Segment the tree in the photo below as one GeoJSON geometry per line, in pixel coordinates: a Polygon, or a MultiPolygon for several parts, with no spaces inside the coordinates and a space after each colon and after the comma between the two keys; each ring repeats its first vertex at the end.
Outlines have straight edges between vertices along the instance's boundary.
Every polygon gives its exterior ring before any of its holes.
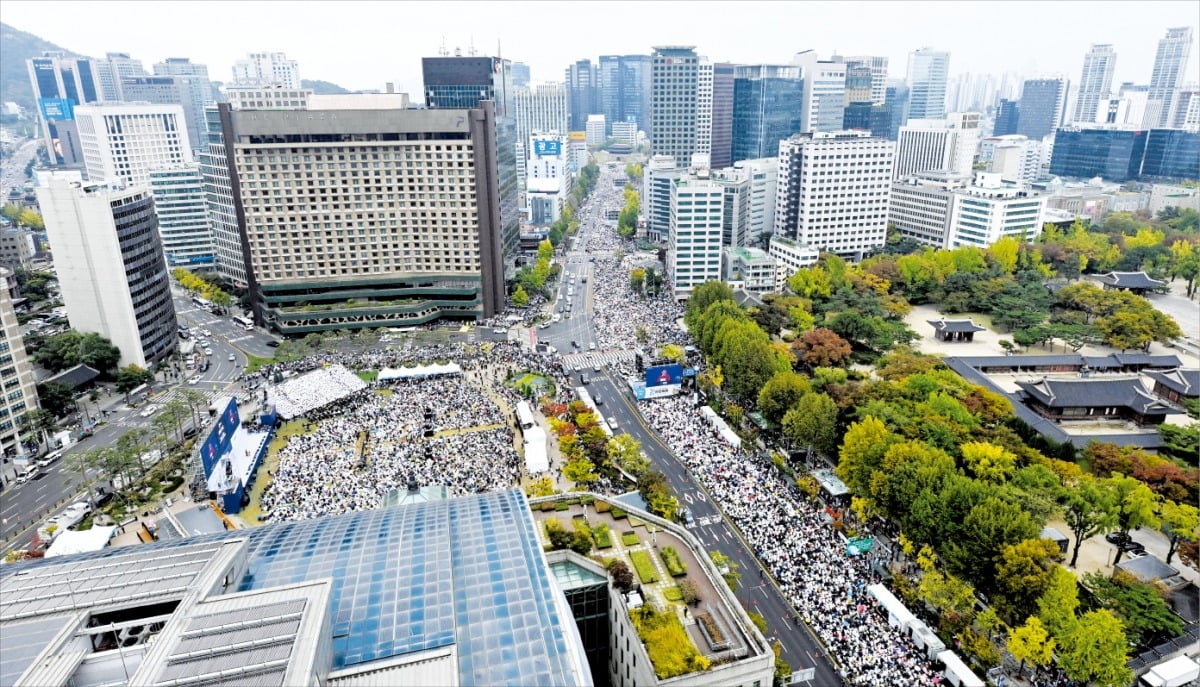
{"type": "Polygon", "coordinates": [[[106,449],[95,448],[67,453],[64,463],[67,470],[78,475],[80,479],[80,485],[87,491],[89,503],[95,508],[95,495],[92,487],[98,480],[100,476],[99,470],[102,465],[102,452],[106,449]]]}
{"type": "Polygon", "coordinates": [[[795,447],[810,445],[823,455],[832,455],[836,447],[838,409],[836,404],[828,395],[818,392],[810,392],[803,395],[795,407],[787,412],[783,418],[782,425],[784,433],[795,447]]]}
{"type": "Polygon", "coordinates": [[[120,369],[117,373],[115,381],[115,388],[126,395],[126,402],[130,401],[128,397],[129,392],[141,385],[149,383],[154,380],[154,373],[135,364],[131,364],[120,369]]]}
{"type": "Polygon", "coordinates": [[[633,268],[630,273],[630,285],[631,289],[639,293],[643,292],[646,281],[646,270],[642,268],[633,268]]]}
{"type": "Polygon", "coordinates": [[[1050,579],[1044,591],[1037,601],[1038,617],[1055,638],[1061,640],[1069,635],[1077,621],[1075,614],[1079,605],[1078,585],[1073,574],[1061,567],[1055,567],[1051,572],[1050,579]]]}
{"type": "Polygon", "coordinates": [[[43,218],[41,214],[31,209],[23,209],[20,213],[17,219],[18,224],[27,227],[36,231],[43,231],[45,227],[43,218]]]}
{"type": "Polygon", "coordinates": [[[835,469],[837,476],[845,482],[855,494],[862,496],[869,495],[873,473],[881,466],[885,454],[891,446],[901,442],[902,438],[888,429],[879,418],[868,416],[850,425],[843,438],[843,442],[840,448],[839,462],[835,469]]]}
{"type": "Polygon", "coordinates": [[[1097,606],[1108,609],[1120,618],[1130,641],[1137,645],[1150,642],[1155,638],[1177,637],[1183,630],[1183,620],[1171,611],[1154,586],[1141,582],[1127,572],[1117,569],[1111,578],[1101,573],[1088,573],[1084,579],[1084,585],[1092,594],[1097,606]]]}
{"type": "Polygon", "coordinates": [[[974,591],[970,584],[951,574],[940,571],[936,565],[936,559],[929,547],[924,547],[918,555],[917,561],[923,572],[918,588],[918,596],[938,610],[948,627],[957,630],[970,622],[976,601],[974,591]]]}
{"type": "Polygon", "coordinates": [[[62,382],[50,382],[37,385],[37,392],[41,407],[57,417],[61,417],[67,414],[75,408],[74,396],[71,388],[62,382]]]}
{"type": "Polygon", "coordinates": [[[1057,544],[1049,539],[1028,539],[1003,548],[997,570],[997,585],[1002,601],[999,605],[1007,611],[1006,617],[1011,623],[1036,612],[1036,602],[1050,583],[1052,571],[1062,557],[1057,544]]]}
{"type": "Polygon", "coordinates": [[[662,352],[663,357],[677,363],[682,363],[685,358],[685,353],[684,348],[676,344],[668,344],[663,347],[662,352]]]}
{"type": "Polygon", "coordinates": [[[633,573],[625,562],[619,559],[613,558],[609,563],[607,567],[608,572],[612,578],[615,587],[623,592],[629,591],[634,585],[634,578],[633,573]]]}
{"type": "Polygon", "coordinates": [[[1200,511],[1194,506],[1184,503],[1178,503],[1168,500],[1163,503],[1159,514],[1161,531],[1169,538],[1170,544],[1165,563],[1170,564],[1180,541],[1196,542],[1200,537],[1200,511]]]}
{"type": "Polygon", "coordinates": [[[50,434],[58,429],[57,420],[54,414],[45,409],[34,408],[25,413],[23,420],[31,431],[37,432],[45,443],[49,444],[50,440],[50,434]]]}
{"type": "Polygon", "coordinates": [[[189,408],[185,401],[174,399],[164,405],[161,414],[169,418],[177,433],[177,442],[183,443],[183,426],[184,420],[189,416],[189,408]]]}
{"type": "Polygon", "coordinates": [[[1060,639],[1057,653],[1058,664],[1070,679],[1103,687],[1125,687],[1133,682],[1133,673],[1125,664],[1128,659],[1129,644],[1121,622],[1109,609],[1099,609],[1083,614],[1065,637],[1060,639]]]}
{"type": "Polygon", "coordinates": [[[792,345],[798,357],[811,368],[820,367],[836,367],[845,363],[850,357],[852,350],[849,342],[828,328],[819,327],[808,331],[792,345]]]}
{"type": "Polygon", "coordinates": [[[35,361],[47,369],[56,372],[84,363],[104,374],[115,367],[120,358],[120,351],[107,339],[95,333],[83,333],[72,330],[46,338],[34,354],[35,361]]]}
{"type": "Polygon", "coordinates": [[[1069,566],[1075,567],[1082,541],[1110,529],[1116,525],[1116,512],[1115,493],[1089,476],[1082,479],[1074,486],[1065,487],[1061,490],[1058,501],[1061,506],[1064,519],[1076,538],[1069,566]]]}
{"type": "Polygon", "coordinates": [[[518,284],[512,295],[512,301],[514,306],[523,307],[529,303],[529,297],[522,285],[518,284]]]}
{"type": "Polygon", "coordinates": [[[948,569],[961,574],[970,574],[971,578],[986,585],[995,584],[998,559],[1004,547],[1037,536],[1041,528],[1021,506],[1006,502],[995,496],[991,496],[974,506],[962,521],[961,531],[964,535],[946,543],[944,556],[948,569]]]}
{"type": "Polygon", "coordinates": [[[1009,652],[1020,661],[1019,675],[1023,673],[1026,661],[1040,667],[1048,665],[1053,657],[1056,641],[1050,637],[1048,632],[1037,616],[1029,616],[1024,625],[1015,629],[1010,635],[1007,645],[1009,652]]]}
{"type": "Polygon", "coordinates": [[[641,446],[637,439],[628,434],[618,434],[608,440],[606,448],[607,457],[612,464],[616,465],[637,478],[650,468],[650,463],[641,450],[641,446]]]}
{"type": "Polygon", "coordinates": [[[548,476],[543,476],[528,485],[525,490],[528,497],[535,498],[549,496],[559,493],[552,479],[548,476]]]}
{"type": "MultiPolygon", "coordinates": [[[[1112,490],[1116,507],[1116,530],[1127,538],[1130,530],[1144,526],[1157,527],[1159,522],[1156,513],[1158,498],[1145,483],[1133,477],[1128,477],[1119,473],[1115,473],[1104,482],[1112,490]]],[[[1118,563],[1124,551],[1119,548],[1113,563],[1114,567],[1118,563]]]]}
{"type": "Polygon", "coordinates": [[[1016,455],[997,445],[984,442],[969,442],[961,445],[961,451],[964,461],[971,472],[976,478],[993,484],[1000,484],[1006,482],[1011,476],[1016,466],[1016,455]]]}
{"type": "Polygon", "coordinates": [[[708,281],[694,288],[692,294],[688,299],[685,317],[685,321],[689,328],[695,327],[700,317],[705,314],[709,306],[719,301],[735,302],[732,290],[727,284],[719,281],[708,281]]]}
{"type": "Polygon", "coordinates": [[[758,394],[757,401],[758,408],[765,418],[775,423],[781,422],[785,414],[796,405],[803,396],[811,391],[811,384],[806,378],[790,370],[776,373],[764,385],[758,394]]]}

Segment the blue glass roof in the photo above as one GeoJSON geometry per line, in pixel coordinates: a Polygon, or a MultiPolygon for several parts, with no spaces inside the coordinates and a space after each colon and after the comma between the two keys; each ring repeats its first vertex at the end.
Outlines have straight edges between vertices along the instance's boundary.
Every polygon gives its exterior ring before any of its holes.
{"type": "MultiPolygon", "coordinates": [[[[256,528],[120,549],[109,549],[82,556],[102,558],[219,539],[248,538],[248,568],[237,589],[244,591],[331,577],[330,620],[334,669],[456,643],[460,685],[558,685],[575,683],[563,625],[574,621],[560,616],[550,578],[523,494],[517,489],[302,521],[277,523],[256,528]]],[[[82,558],[70,555],[33,563],[39,567],[82,558]]]]}

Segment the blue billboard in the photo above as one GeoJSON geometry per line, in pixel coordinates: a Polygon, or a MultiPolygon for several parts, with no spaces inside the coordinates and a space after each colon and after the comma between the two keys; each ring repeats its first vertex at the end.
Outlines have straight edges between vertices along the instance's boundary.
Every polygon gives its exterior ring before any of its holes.
{"type": "Polygon", "coordinates": [[[671,364],[649,367],[645,371],[645,384],[647,388],[662,386],[673,385],[677,386],[682,383],[683,371],[682,365],[678,364],[671,364]]]}
{"type": "Polygon", "coordinates": [[[39,108],[41,115],[44,120],[74,120],[73,110],[74,102],[72,99],[64,98],[40,98],[38,101],[39,108]]]}
{"type": "Polygon", "coordinates": [[[229,403],[221,412],[208,436],[201,447],[201,455],[206,477],[211,475],[216,464],[229,450],[232,437],[239,425],[240,419],[236,399],[230,398],[229,403]]]}
{"type": "Polygon", "coordinates": [[[560,140],[546,139],[534,139],[534,154],[538,156],[560,156],[562,145],[560,140]]]}

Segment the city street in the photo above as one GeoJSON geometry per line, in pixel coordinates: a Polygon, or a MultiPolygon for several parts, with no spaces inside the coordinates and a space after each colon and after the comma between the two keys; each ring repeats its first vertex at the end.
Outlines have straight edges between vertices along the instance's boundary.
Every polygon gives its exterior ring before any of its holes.
{"type": "Polygon", "coordinates": [[[38,141],[34,139],[29,139],[22,144],[14,151],[12,156],[4,160],[3,165],[0,169],[0,202],[6,202],[12,188],[21,188],[28,180],[25,174],[25,168],[36,153],[38,141]]]}

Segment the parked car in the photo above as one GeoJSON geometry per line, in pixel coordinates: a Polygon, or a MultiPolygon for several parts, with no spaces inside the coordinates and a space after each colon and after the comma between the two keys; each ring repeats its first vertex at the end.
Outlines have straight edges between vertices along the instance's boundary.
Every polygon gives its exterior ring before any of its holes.
{"type": "Polygon", "coordinates": [[[35,462],[40,467],[44,468],[49,466],[59,459],[63,456],[63,451],[59,450],[60,451],[53,451],[35,462]]]}
{"type": "Polygon", "coordinates": [[[275,340],[270,340],[266,342],[266,346],[270,347],[275,348],[279,347],[280,343],[279,341],[275,340]]]}
{"type": "Polygon", "coordinates": [[[1145,547],[1140,543],[1133,540],[1126,534],[1119,532],[1110,532],[1105,537],[1106,541],[1113,544],[1123,551],[1129,553],[1145,553],[1145,547]]]}

